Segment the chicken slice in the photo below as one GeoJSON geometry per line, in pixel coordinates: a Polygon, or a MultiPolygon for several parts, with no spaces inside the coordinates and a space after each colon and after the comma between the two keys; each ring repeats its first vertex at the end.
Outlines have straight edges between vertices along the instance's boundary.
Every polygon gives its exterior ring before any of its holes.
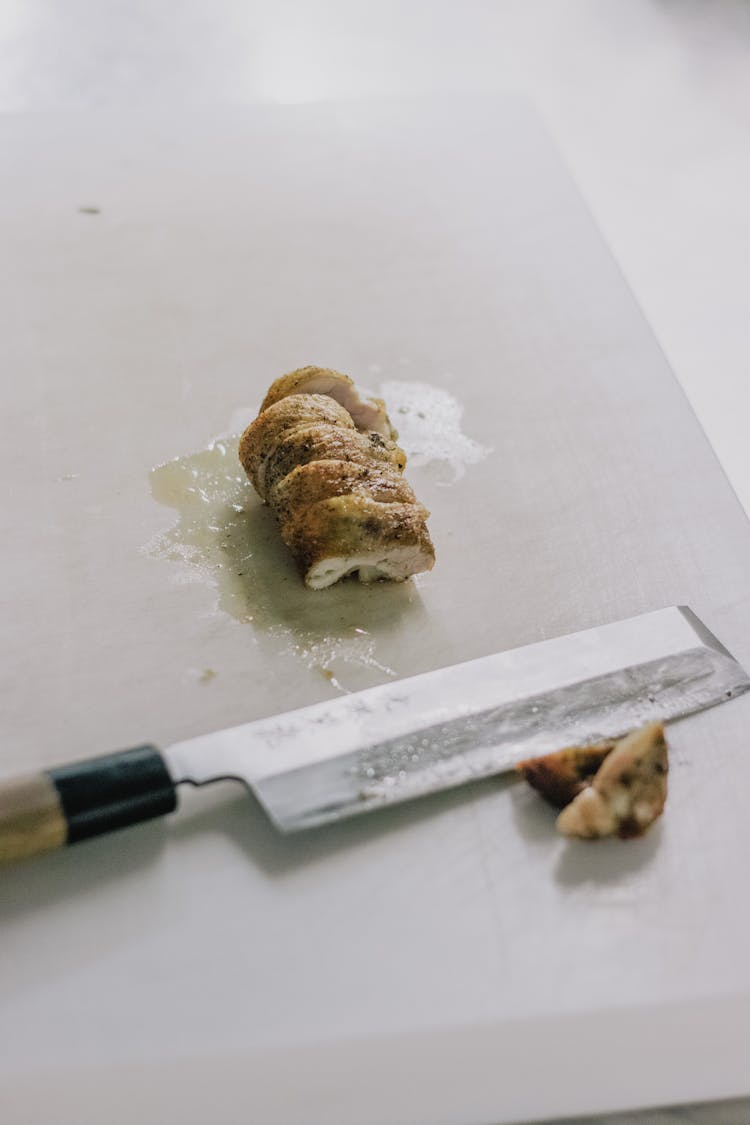
{"type": "Polygon", "coordinates": [[[367,434],[351,429],[319,423],[303,428],[298,428],[287,432],[268,455],[260,468],[258,489],[263,497],[273,504],[275,490],[288,474],[298,466],[332,460],[367,466],[382,464],[398,472],[402,471],[406,461],[405,454],[392,442],[386,441],[373,432],[367,434]]]}
{"type": "Polygon", "coordinates": [[[395,435],[381,401],[361,397],[349,377],[328,369],[304,368],[278,379],[271,387],[257,418],[240,438],[239,458],[260,496],[273,508],[283,537],[297,561],[310,588],[320,589],[355,571],[363,582],[381,578],[401,579],[432,568],[435,553],[426,526],[427,513],[402,475],[407,457],[391,438],[395,435]]]}
{"type": "Polygon", "coordinates": [[[517,768],[524,778],[547,802],[560,809],[564,808],[589,784],[607,756],[617,744],[614,740],[591,745],[571,747],[521,762],[517,768]]]}
{"type": "Polygon", "coordinates": [[[427,512],[421,505],[413,503],[383,503],[358,495],[342,495],[318,502],[305,509],[297,516],[281,523],[282,537],[300,566],[307,586],[313,589],[324,589],[347,575],[357,572],[361,581],[368,582],[381,578],[402,580],[413,574],[431,569],[434,563],[434,550],[425,523],[427,512]]]}
{"type": "Polygon", "coordinates": [[[563,835],[585,838],[595,838],[617,834],[623,839],[642,835],[661,814],[666,801],[668,764],[667,745],[662,724],[655,723],[633,732],[620,741],[605,759],[590,785],[584,788],[560,814],[556,825],[563,835]]]}
{"type": "Polygon", "coordinates": [[[273,489],[273,507],[281,523],[296,515],[319,501],[349,494],[368,497],[379,502],[394,503],[416,503],[416,497],[410,485],[397,467],[385,462],[371,462],[363,464],[342,460],[326,460],[310,462],[296,467],[278,482],[273,489]]]}
{"type": "Polygon", "coordinates": [[[242,435],[239,446],[239,459],[261,497],[265,498],[263,484],[265,472],[265,462],[281,441],[294,431],[320,424],[337,427],[343,431],[356,432],[350,415],[335,401],[325,395],[295,395],[286,398],[260,413],[242,435]]]}
{"type": "Polygon", "coordinates": [[[285,397],[302,393],[329,396],[342,405],[352,418],[357,429],[364,431],[374,431],[384,438],[392,440],[398,436],[390,422],[383,399],[371,397],[361,397],[354,382],[350,377],[335,370],[313,366],[305,366],[280,377],[271,385],[261,407],[261,413],[285,397]]]}

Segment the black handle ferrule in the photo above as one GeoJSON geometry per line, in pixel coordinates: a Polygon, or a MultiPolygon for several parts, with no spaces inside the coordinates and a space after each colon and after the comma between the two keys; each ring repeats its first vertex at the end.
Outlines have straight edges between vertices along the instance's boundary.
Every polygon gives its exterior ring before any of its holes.
{"type": "Polygon", "coordinates": [[[68,844],[175,811],[177,803],[176,787],[169,774],[161,754],[154,746],[143,746],[63,766],[47,771],[58,792],[68,827],[68,844]]]}

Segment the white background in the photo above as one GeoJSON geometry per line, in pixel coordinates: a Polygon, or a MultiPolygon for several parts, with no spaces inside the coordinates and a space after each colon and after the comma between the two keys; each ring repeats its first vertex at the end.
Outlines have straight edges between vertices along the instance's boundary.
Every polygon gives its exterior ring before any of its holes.
{"type": "MultiPolygon", "coordinates": [[[[517,0],[486,2],[321,0],[256,3],[248,0],[180,0],[0,0],[0,112],[22,112],[172,104],[186,113],[195,104],[250,101],[291,102],[421,93],[522,91],[538,104],[746,508],[750,510],[750,456],[745,436],[750,398],[750,319],[747,312],[750,271],[750,5],[737,0],[517,0]]],[[[750,1121],[750,1107],[685,1113],[700,1122],[750,1121]]],[[[626,1120],[672,1120],[665,1113],[626,1120]]]]}

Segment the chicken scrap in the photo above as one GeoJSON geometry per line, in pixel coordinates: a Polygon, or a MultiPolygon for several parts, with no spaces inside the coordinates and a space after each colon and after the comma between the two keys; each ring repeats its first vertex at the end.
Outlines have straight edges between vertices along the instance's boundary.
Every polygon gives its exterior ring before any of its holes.
{"type": "Polygon", "coordinates": [[[539,757],[522,761],[517,767],[529,784],[556,808],[561,809],[568,805],[592,780],[606,757],[617,744],[613,741],[606,741],[598,744],[571,747],[539,757]]]}
{"type": "Polygon", "coordinates": [[[239,459],[260,497],[273,509],[283,539],[298,563],[308,588],[322,589],[355,572],[363,583],[382,578],[400,580],[433,567],[435,554],[426,525],[428,510],[419,504],[403,473],[407,457],[395,443],[395,433],[382,400],[361,397],[350,377],[328,369],[307,366],[275,380],[268,392],[257,417],[240,438],[239,459]]]}
{"type": "Polygon", "coordinates": [[[551,803],[562,810],[557,819],[557,826],[562,835],[589,839],[615,835],[628,839],[642,835],[661,814],[666,803],[668,766],[667,745],[662,724],[654,723],[635,731],[618,741],[586,747],[576,747],[522,762],[518,768],[531,785],[551,803]]]}

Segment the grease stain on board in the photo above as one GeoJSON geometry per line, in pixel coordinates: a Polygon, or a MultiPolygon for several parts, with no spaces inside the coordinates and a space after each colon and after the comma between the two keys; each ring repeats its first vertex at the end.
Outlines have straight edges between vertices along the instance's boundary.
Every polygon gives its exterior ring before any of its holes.
{"type": "MultiPolygon", "coordinates": [[[[172,460],[151,470],[150,483],[153,499],[175,511],[177,521],[145,547],[146,554],[178,564],[175,580],[205,582],[214,586],[218,595],[217,609],[256,631],[275,636],[282,651],[296,655],[338,690],[346,692],[347,666],[371,670],[380,681],[399,672],[379,656],[378,641],[424,611],[415,582],[363,585],[351,578],[326,590],[311,592],[303,584],[292,559],[282,542],[270,510],[261,503],[240,466],[237,453],[239,438],[236,433],[213,441],[207,448],[172,460]]],[[[392,381],[381,388],[400,434],[400,440],[414,468],[437,462],[436,484],[448,484],[460,478],[467,467],[488,452],[460,431],[461,409],[459,402],[441,388],[392,381]]],[[[231,417],[231,429],[239,430],[256,415],[253,408],[240,408],[231,417]]]]}
{"type": "Polygon", "coordinates": [[[299,656],[311,669],[324,670],[323,676],[335,689],[346,691],[346,666],[371,669],[379,680],[395,676],[397,671],[378,657],[376,640],[411,612],[419,611],[422,603],[412,582],[364,587],[350,580],[326,590],[311,592],[302,583],[292,559],[281,540],[272,514],[260,501],[241,470],[237,455],[238,437],[216,440],[206,449],[156,467],[149,476],[153,499],[175,511],[178,520],[144,548],[149,555],[177,563],[176,580],[207,582],[217,589],[219,610],[255,630],[274,635],[283,651],[299,656]]]}
{"type": "Polygon", "coordinates": [[[382,382],[378,393],[387,403],[390,417],[398,432],[398,440],[408,457],[407,470],[434,464],[441,470],[438,474],[437,483],[445,485],[454,483],[465,475],[467,467],[482,460],[491,450],[464,433],[462,429],[463,406],[457,398],[444,388],[417,381],[391,381],[382,382]]]}

